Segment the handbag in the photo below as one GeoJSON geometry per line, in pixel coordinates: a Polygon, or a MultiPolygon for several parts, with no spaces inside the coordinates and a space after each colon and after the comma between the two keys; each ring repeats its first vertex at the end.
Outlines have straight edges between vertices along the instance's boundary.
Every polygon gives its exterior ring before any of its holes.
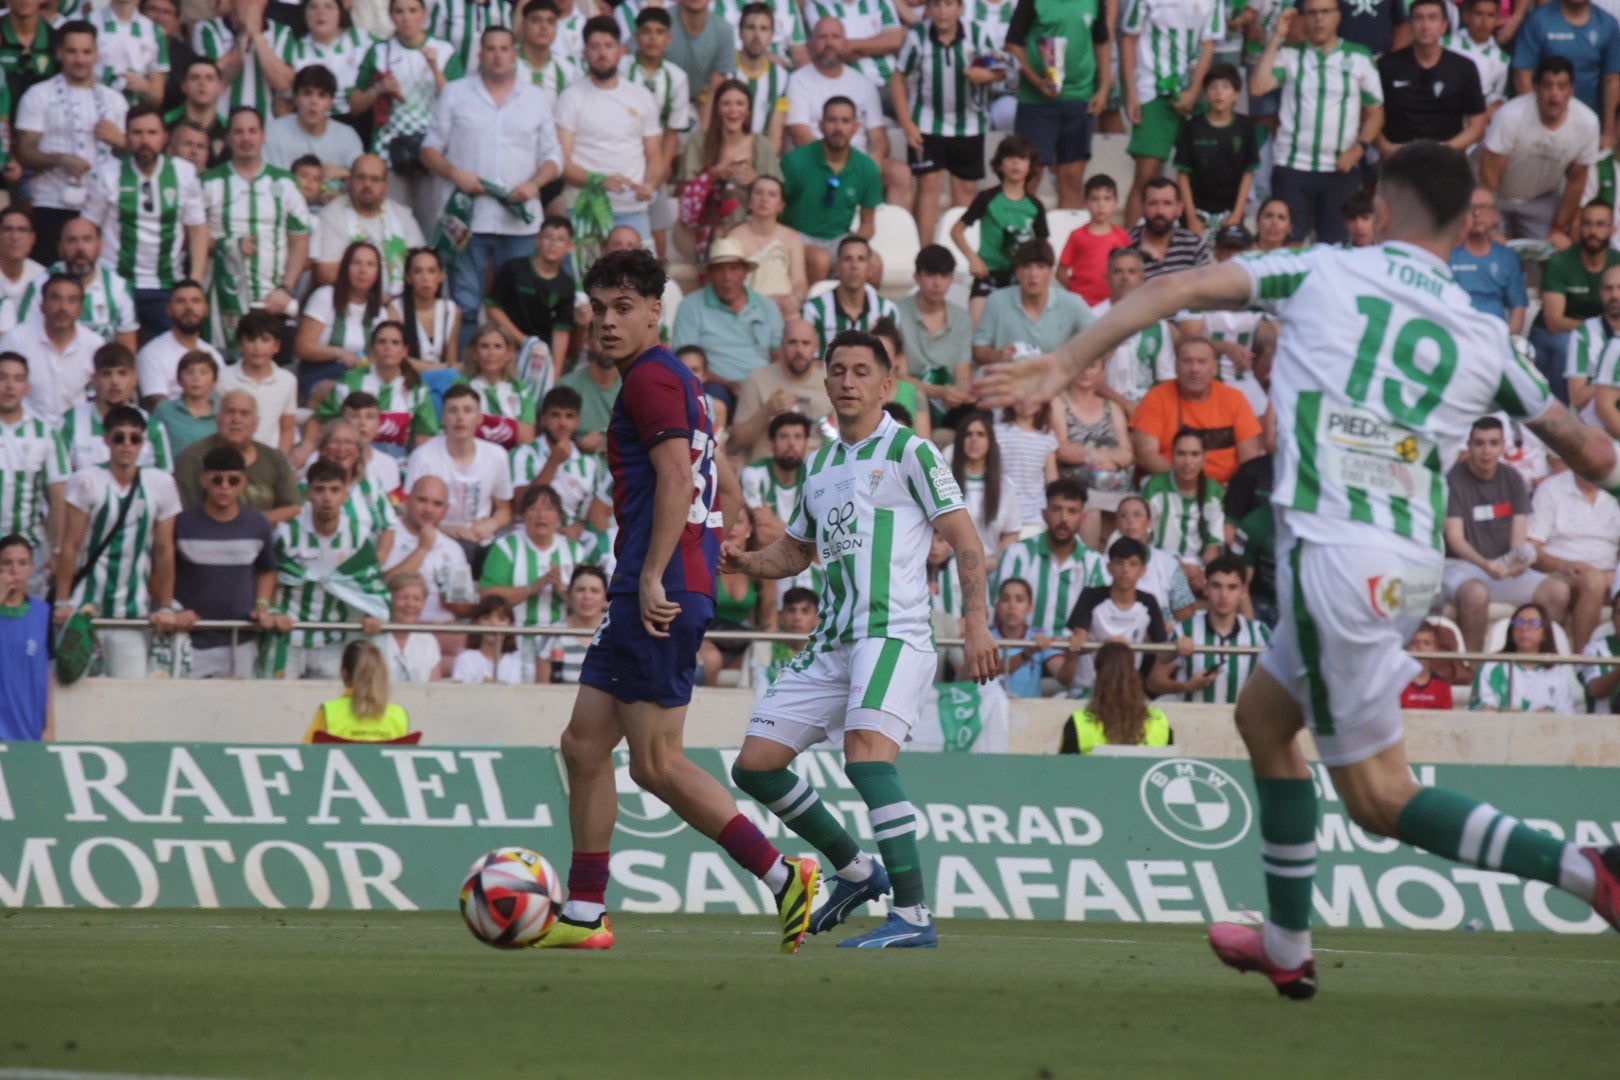
{"type": "Polygon", "coordinates": [[[388,143],[388,164],[392,174],[403,177],[410,177],[426,175],[428,171],[421,160],[421,153],[425,139],[426,130],[407,134],[397,134],[388,143]]]}
{"type": "MultiPolygon", "coordinates": [[[[81,678],[90,665],[98,646],[97,636],[89,614],[83,611],[75,611],[59,632],[55,650],[55,663],[58,680],[64,685],[69,685],[81,678]]],[[[112,527],[88,553],[81,567],[76,571],[69,591],[70,595],[90,572],[116,535],[121,531],[140,486],[138,474],[136,480],[120,502],[118,513],[112,527]]],[[[48,597],[54,605],[54,589],[48,597]]]]}

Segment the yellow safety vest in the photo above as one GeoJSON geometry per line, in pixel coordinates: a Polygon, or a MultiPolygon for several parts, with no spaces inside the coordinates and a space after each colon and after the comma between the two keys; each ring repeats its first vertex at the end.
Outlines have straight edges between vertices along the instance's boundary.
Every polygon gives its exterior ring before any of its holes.
{"type": "Polygon", "coordinates": [[[388,741],[405,736],[410,728],[406,711],[397,704],[389,703],[382,717],[359,717],[354,712],[351,695],[346,691],[343,696],[323,703],[321,707],[327,733],[335,737],[358,742],[388,741]]]}
{"type": "MultiPolygon", "coordinates": [[[[1075,728],[1077,744],[1081,754],[1089,754],[1095,746],[1109,744],[1101,722],[1093,718],[1089,709],[1071,714],[1070,722],[1075,728]]],[[[1171,732],[1169,721],[1163,712],[1150,704],[1141,741],[1136,745],[1151,746],[1169,746],[1171,732]]]]}

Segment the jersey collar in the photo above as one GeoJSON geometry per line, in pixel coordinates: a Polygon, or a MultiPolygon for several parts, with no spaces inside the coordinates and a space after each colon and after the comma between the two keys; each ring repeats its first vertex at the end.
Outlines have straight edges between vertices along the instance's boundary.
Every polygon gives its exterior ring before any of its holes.
{"type": "Polygon", "coordinates": [[[858,443],[852,444],[844,442],[841,432],[837,440],[840,446],[852,451],[873,441],[881,438],[898,430],[899,424],[892,416],[885,412],[879,424],[872,434],[858,443]]]}
{"type": "Polygon", "coordinates": [[[1446,283],[1455,284],[1449,263],[1415,245],[1402,241],[1390,240],[1381,244],[1381,249],[1385,254],[1400,258],[1408,258],[1426,264],[1428,269],[1446,283]]]}

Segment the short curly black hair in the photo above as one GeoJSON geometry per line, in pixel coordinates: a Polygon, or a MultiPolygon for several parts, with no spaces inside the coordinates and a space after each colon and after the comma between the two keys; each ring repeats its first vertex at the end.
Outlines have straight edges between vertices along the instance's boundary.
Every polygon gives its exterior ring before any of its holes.
{"type": "Polygon", "coordinates": [[[584,276],[583,289],[588,294],[598,289],[628,289],[647,299],[661,299],[668,281],[664,261],[642,247],[630,250],[611,252],[600,257],[584,276]]]}

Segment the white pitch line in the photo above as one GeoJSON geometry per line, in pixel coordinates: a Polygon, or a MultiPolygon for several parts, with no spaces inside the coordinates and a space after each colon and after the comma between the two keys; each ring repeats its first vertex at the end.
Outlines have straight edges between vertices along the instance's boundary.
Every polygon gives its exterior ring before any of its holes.
{"type": "Polygon", "coordinates": [[[22,1068],[0,1068],[0,1080],[209,1080],[209,1078],[172,1076],[151,1074],[138,1074],[103,1072],[22,1068]]]}

